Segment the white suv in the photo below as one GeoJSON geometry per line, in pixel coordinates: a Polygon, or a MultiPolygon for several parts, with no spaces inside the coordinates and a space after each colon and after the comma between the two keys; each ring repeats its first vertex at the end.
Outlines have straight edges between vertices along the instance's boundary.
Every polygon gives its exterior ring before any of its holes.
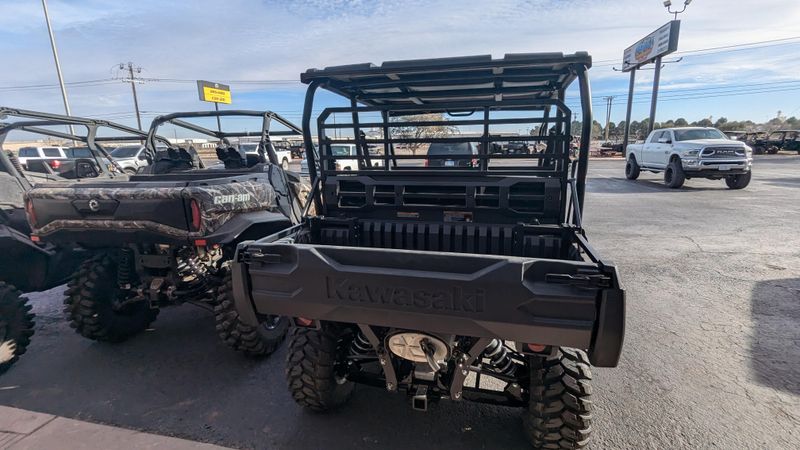
{"type": "Polygon", "coordinates": [[[680,188],[685,180],[693,178],[724,179],[730,189],[741,189],[747,186],[751,180],[752,157],[752,149],[743,142],[732,140],[715,128],[685,127],[654,130],[643,144],[629,144],[626,150],[626,165],[625,172],[626,178],[633,180],[637,179],[642,169],[655,173],[663,172],[665,184],[671,188],[680,188]]]}
{"type": "Polygon", "coordinates": [[[67,157],[64,147],[50,146],[29,146],[25,147],[21,147],[18,152],[18,159],[23,168],[27,170],[27,161],[30,159],[66,159],[67,157]]]}

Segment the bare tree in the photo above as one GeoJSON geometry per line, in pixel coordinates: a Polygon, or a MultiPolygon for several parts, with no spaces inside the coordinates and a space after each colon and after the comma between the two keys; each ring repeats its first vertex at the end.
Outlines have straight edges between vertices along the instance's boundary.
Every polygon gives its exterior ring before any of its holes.
{"type": "MultiPolygon", "coordinates": [[[[426,139],[447,137],[458,132],[457,127],[447,124],[447,119],[440,113],[428,113],[398,117],[394,117],[390,120],[396,125],[406,122],[442,122],[442,125],[416,126],[395,126],[391,128],[391,138],[427,140],[426,139]]],[[[423,142],[413,142],[405,145],[411,150],[413,155],[427,143],[423,142]]]]}

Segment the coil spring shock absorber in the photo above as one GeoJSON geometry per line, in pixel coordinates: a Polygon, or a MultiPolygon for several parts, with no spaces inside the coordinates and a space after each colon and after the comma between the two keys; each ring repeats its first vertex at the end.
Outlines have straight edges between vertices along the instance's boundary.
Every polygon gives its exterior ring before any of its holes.
{"type": "Polygon", "coordinates": [[[360,330],[351,343],[350,348],[350,354],[354,356],[362,356],[367,355],[374,350],[372,346],[368,340],[360,330]]]}
{"type": "Polygon", "coordinates": [[[130,289],[132,278],[131,276],[134,256],[132,250],[128,248],[125,248],[120,251],[120,254],[117,272],[117,283],[121,289],[130,289]]]}
{"type": "Polygon", "coordinates": [[[483,356],[484,357],[489,359],[492,365],[498,372],[509,376],[513,376],[516,370],[516,366],[513,360],[509,355],[507,350],[502,341],[498,339],[493,339],[484,351],[483,356]]]}

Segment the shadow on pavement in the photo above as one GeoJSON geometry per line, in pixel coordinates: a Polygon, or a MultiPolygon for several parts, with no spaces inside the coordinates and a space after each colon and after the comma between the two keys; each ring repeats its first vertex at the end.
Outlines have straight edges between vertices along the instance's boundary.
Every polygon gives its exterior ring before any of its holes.
{"type": "Polygon", "coordinates": [[[751,296],[752,316],[755,327],[755,333],[751,342],[751,369],[757,382],[768,387],[800,395],[800,278],[762,281],[756,284],[751,296]]]}
{"type": "Polygon", "coordinates": [[[296,405],[287,390],[284,379],[285,347],[266,360],[249,359],[233,352],[218,341],[210,313],[188,306],[164,309],[154,324],[154,330],[117,345],[92,342],[80,337],[54,312],[39,322],[37,332],[27,354],[0,381],[0,404],[73,418],[239,448],[324,448],[328,449],[421,448],[454,449],[479,448],[528,448],[520,418],[521,410],[465,403],[443,402],[433,405],[427,413],[413,411],[404,395],[387,393],[382,390],[359,386],[350,403],[338,411],[322,415],[307,412],[296,405]]]}
{"type": "Polygon", "coordinates": [[[759,180],[770,185],[782,187],[800,187],[800,172],[797,177],[791,178],[763,178],[759,180]]]}
{"type": "Polygon", "coordinates": [[[723,180],[718,181],[721,185],[719,187],[699,186],[692,186],[690,180],[682,187],[678,189],[673,189],[666,187],[661,179],[648,179],[628,180],[623,177],[613,177],[609,178],[590,178],[587,182],[587,191],[592,193],[615,194],[626,194],[663,192],[664,193],[683,193],[720,190],[728,190],[723,180]]]}

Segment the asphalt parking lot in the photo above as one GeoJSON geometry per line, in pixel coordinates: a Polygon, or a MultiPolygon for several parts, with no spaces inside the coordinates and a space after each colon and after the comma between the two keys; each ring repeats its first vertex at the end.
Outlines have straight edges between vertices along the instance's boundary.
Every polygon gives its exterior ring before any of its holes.
{"type": "MultiPolygon", "coordinates": [[[[595,411],[593,448],[800,448],[800,167],[800,155],[757,156],[752,184],[743,191],[729,191],[722,181],[689,180],[681,190],[665,189],[659,175],[644,173],[636,183],[623,179],[623,160],[592,160],[585,218],[589,239],[601,254],[618,266],[628,294],[627,336],[622,361],[617,369],[595,369],[595,411]]],[[[120,345],[97,344],[77,336],[61,317],[61,288],[31,295],[38,318],[36,335],[27,355],[0,380],[0,404],[150,432],[241,448],[454,448],[527,448],[517,410],[472,404],[441,402],[426,413],[412,411],[405,397],[361,386],[350,404],[334,414],[316,415],[296,407],[285,387],[283,373],[284,350],[264,361],[250,360],[232,352],[217,340],[211,314],[191,306],[163,310],[153,330],[120,345]]]]}

